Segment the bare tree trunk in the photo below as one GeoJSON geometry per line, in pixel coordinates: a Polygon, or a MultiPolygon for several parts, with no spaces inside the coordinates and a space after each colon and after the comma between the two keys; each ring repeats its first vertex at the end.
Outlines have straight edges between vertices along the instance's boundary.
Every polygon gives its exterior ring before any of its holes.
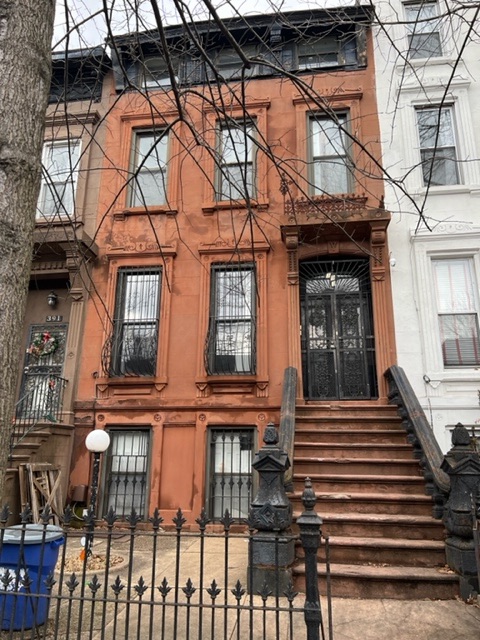
{"type": "Polygon", "coordinates": [[[41,174],[41,156],[46,108],[51,76],[51,44],[54,14],[54,0],[0,0],[0,498],[3,494],[14,405],[14,397],[20,351],[21,329],[23,322],[28,287],[36,206],[41,174]]]}

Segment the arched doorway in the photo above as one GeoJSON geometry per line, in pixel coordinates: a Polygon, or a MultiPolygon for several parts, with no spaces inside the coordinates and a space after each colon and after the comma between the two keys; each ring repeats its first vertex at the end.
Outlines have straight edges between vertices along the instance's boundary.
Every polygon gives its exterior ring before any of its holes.
{"type": "Polygon", "coordinates": [[[378,396],[375,366],[375,342],[373,332],[370,271],[368,258],[354,258],[342,257],[330,258],[321,257],[300,262],[300,273],[301,339],[304,397],[308,400],[342,399],[346,400],[374,398],[378,396]]]}

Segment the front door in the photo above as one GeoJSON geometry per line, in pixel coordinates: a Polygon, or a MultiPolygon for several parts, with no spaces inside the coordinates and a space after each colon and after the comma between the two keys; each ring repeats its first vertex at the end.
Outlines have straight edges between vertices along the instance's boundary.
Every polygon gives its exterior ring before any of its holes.
{"type": "Polygon", "coordinates": [[[300,278],[303,381],[305,399],[315,400],[334,399],[368,399],[377,396],[369,263],[368,259],[317,259],[300,263],[300,278]]]}
{"type": "Polygon", "coordinates": [[[45,420],[55,422],[55,416],[61,408],[63,385],[62,375],[65,356],[65,349],[67,330],[67,324],[34,324],[30,327],[24,367],[19,398],[16,408],[16,419],[27,422],[36,422],[45,420]]]}

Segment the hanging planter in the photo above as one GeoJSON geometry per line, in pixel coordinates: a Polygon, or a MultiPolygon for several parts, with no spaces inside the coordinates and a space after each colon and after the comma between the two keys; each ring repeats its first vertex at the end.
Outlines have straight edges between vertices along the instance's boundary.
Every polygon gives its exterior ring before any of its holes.
{"type": "Polygon", "coordinates": [[[57,349],[59,345],[58,339],[50,334],[49,332],[43,332],[34,340],[26,350],[27,354],[31,355],[37,358],[47,357],[53,354],[57,349]]]}

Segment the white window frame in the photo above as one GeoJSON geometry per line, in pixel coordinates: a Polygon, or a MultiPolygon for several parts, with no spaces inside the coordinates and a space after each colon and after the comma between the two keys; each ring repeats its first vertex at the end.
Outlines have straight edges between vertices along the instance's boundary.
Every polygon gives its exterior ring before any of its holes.
{"type": "Polygon", "coordinates": [[[348,125],[348,113],[343,111],[335,114],[335,118],[321,114],[308,114],[308,156],[309,172],[308,179],[312,195],[335,195],[345,193],[350,193],[354,191],[351,157],[350,157],[348,140],[346,139],[345,130],[348,125]],[[334,172],[338,176],[341,168],[344,189],[329,189],[328,178],[322,178],[319,185],[316,179],[316,167],[334,165],[334,172]],[[321,134],[325,132],[328,140],[327,144],[332,146],[331,153],[318,153],[316,147],[321,145],[321,141],[316,141],[316,136],[321,134]],[[332,145],[328,135],[328,128],[333,124],[340,135],[340,143],[343,149],[338,149],[336,140],[332,145]],[[318,133],[313,130],[319,125],[318,133]],[[322,123],[328,126],[323,127],[322,123]]]}
{"type": "MultiPolygon", "coordinates": [[[[456,133],[455,116],[453,105],[444,105],[440,106],[430,105],[423,107],[416,107],[415,111],[417,124],[417,132],[419,140],[419,146],[420,160],[424,186],[449,186],[462,184],[461,173],[458,160],[458,145],[456,133]],[[439,133],[434,133],[432,143],[434,144],[422,146],[421,115],[430,114],[438,121],[434,128],[438,131],[440,129],[439,133]],[[434,180],[435,166],[441,166],[442,162],[453,162],[455,175],[451,181],[447,177],[441,181],[434,180]],[[447,133],[451,138],[452,142],[449,144],[442,144],[442,137],[441,133],[442,119],[446,119],[447,114],[450,121],[449,130],[447,133]]],[[[444,171],[446,176],[448,171],[444,171]]]]}
{"type": "Polygon", "coordinates": [[[408,58],[412,60],[422,60],[441,57],[445,54],[443,52],[445,47],[441,25],[441,17],[439,9],[439,4],[437,0],[423,0],[419,2],[405,3],[404,7],[405,11],[407,26],[408,50],[408,58]],[[438,34],[438,48],[436,45],[432,51],[423,56],[422,48],[412,45],[416,39],[424,39],[426,43],[438,34]],[[427,15],[430,8],[434,8],[434,16],[427,15]]]}
{"type": "Polygon", "coordinates": [[[42,179],[36,214],[37,221],[46,220],[51,220],[56,217],[65,218],[73,218],[75,211],[75,204],[79,167],[81,159],[81,141],[78,137],[74,139],[67,139],[47,141],[44,142],[42,156],[42,179]],[[51,149],[62,148],[68,149],[69,155],[69,167],[64,177],[64,180],[56,180],[49,173],[48,169],[49,161],[48,157],[51,149]],[[58,199],[59,205],[56,211],[50,212],[45,212],[45,203],[48,193],[56,198],[60,196],[58,199]],[[72,196],[72,202],[70,207],[63,201],[65,194],[62,190],[66,188],[66,185],[70,185],[72,196]]]}
{"type": "Polygon", "coordinates": [[[255,198],[257,189],[256,162],[256,146],[254,141],[256,128],[255,122],[236,121],[227,123],[223,122],[218,124],[217,145],[216,186],[216,201],[242,201],[246,199],[246,194],[244,188],[244,182],[250,188],[248,194],[249,198],[255,198]],[[240,184],[229,178],[232,172],[239,171],[242,179],[240,184]],[[236,132],[240,132],[240,142],[235,141],[236,132]],[[237,148],[244,145],[244,151],[237,148]],[[224,153],[227,146],[228,156],[224,153]]]}
{"type": "Polygon", "coordinates": [[[131,159],[131,168],[132,174],[129,191],[129,206],[133,208],[140,207],[152,207],[165,205],[168,199],[168,180],[169,140],[168,132],[162,129],[137,129],[132,132],[131,159]],[[141,182],[149,178],[162,187],[158,189],[159,197],[151,196],[142,188],[141,182]],[[152,138],[148,149],[142,156],[139,144],[140,139],[147,140],[152,138]],[[154,144],[157,137],[161,142],[154,144]],[[156,157],[160,159],[158,163],[154,162],[156,157]],[[162,154],[156,153],[163,150],[162,154]]]}
{"type": "Polygon", "coordinates": [[[474,262],[472,257],[431,258],[431,264],[435,286],[440,339],[442,350],[444,368],[476,368],[480,366],[480,339],[479,322],[480,308],[478,294],[478,285],[475,277],[474,262]],[[447,273],[450,279],[458,274],[458,267],[462,267],[463,287],[459,286],[458,278],[451,282],[448,291],[443,288],[439,279],[440,275],[443,281],[447,273]],[[475,359],[470,362],[465,361],[470,348],[475,359]],[[460,335],[462,328],[470,331],[471,335],[460,335]],[[466,322],[472,326],[465,326],[466,322]],[[463,340],[465,347],[461,346],[463,340]]]}

